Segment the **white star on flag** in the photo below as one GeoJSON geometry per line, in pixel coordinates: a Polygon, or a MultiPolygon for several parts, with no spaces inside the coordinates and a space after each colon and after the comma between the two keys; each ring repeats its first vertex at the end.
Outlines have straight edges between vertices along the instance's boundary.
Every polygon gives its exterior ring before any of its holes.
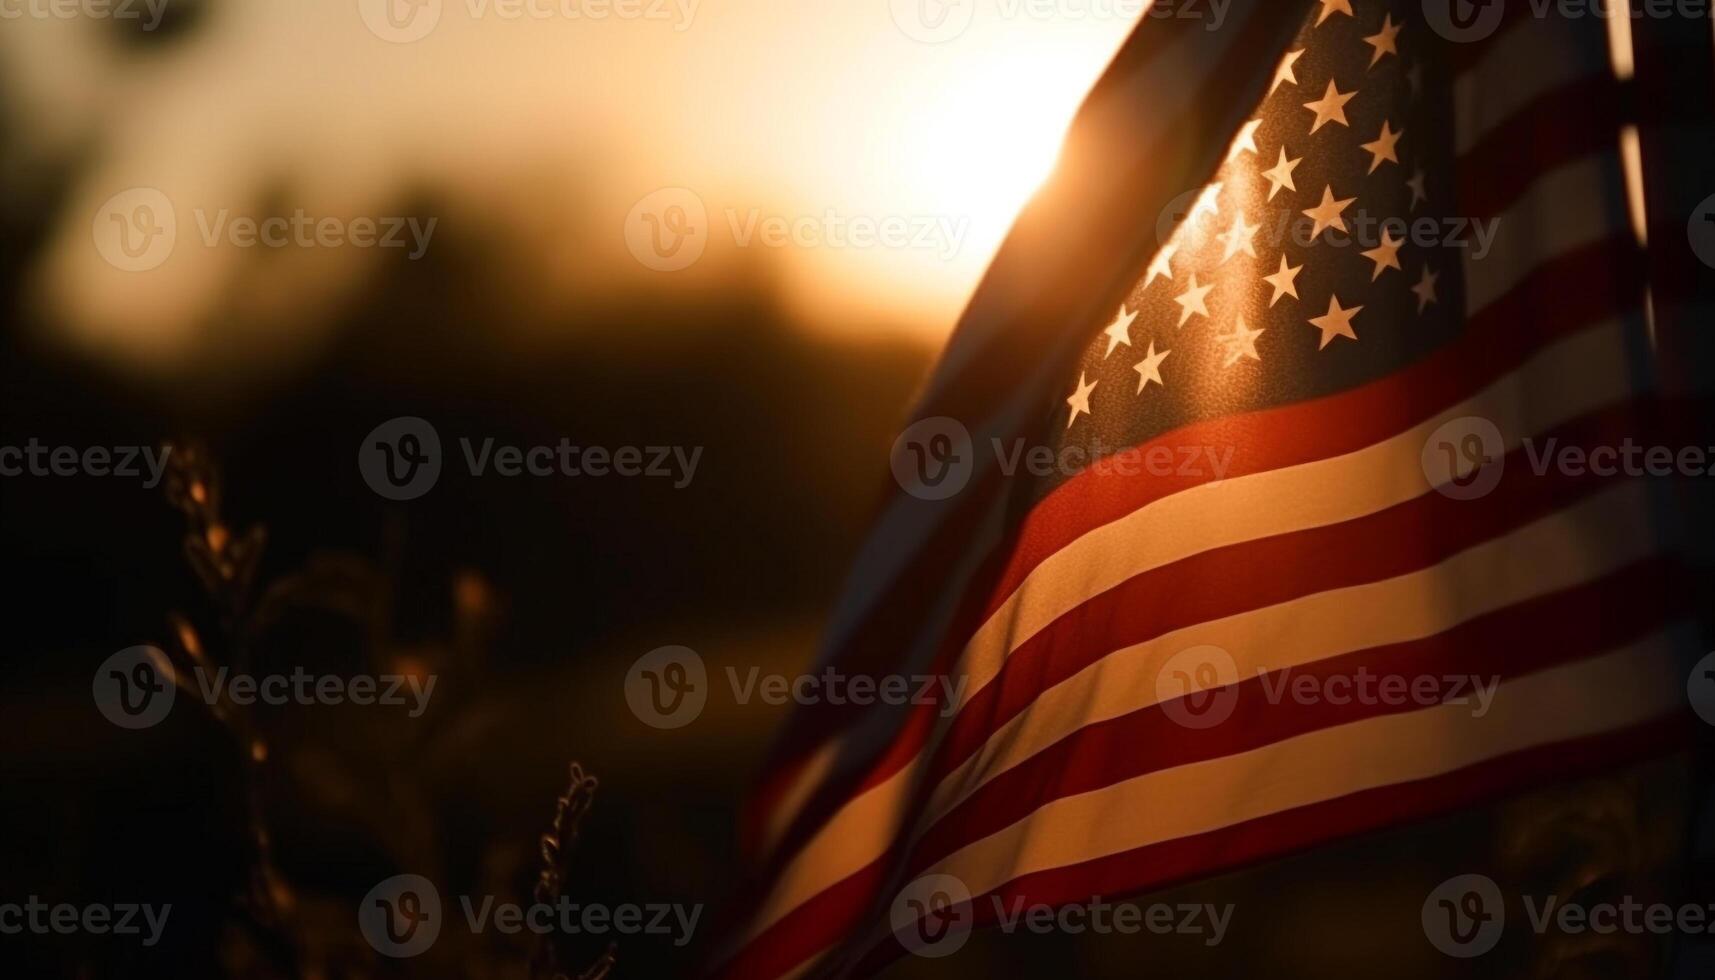
{"type": "Polygon", "coordinates": [[[1274,77],[1268,94],[1271,95],[1281,84],[1289,82],[1297,86],[1298,82],[1295,71],[1295,65],[1299,58],[1305,53],[1305,49],[1300,49],[1286,54],[1274,77]]]}
{"type": "Polygon", "coordinates": [[[1349,199],[1335,200],[1330,186],[1326,186],[1321,203],[1316,207],[1304,210],[1303,214],[1313,219],[1314,227],[1311,237],[1316,238],[1330,228],[1345,232],[1347,227],[1343,217],[1344,210],[1357,199],[1349,199]]]}
{"type": "Polygon", "coordinates": [[[1423,269],[1420,282],[1410,290],[1416,295],[1419,301],[1418,310],[1420,314],[1431,304],[1438,301],[1436,288],[1439,277],[1438,273],[1433,273],[1426,262],[1423,269]]]}
{"type": "Polygon", "coordinates": [[[1397,39],[1404,25],[1394,25],[1390,12],[1385,15],[1383,27],[1379,33],[1365,37],[1364,41],[1375,49],[1370,62],[1371,68],[1387,54],[1398,55],[1397,39]]]}
{"type": "Polygon", "coordinates": [[[1286,257],[1283,253],[1279,261],[1279,269],[1275,274],[1262,277],[1264,281],[1269,283],[1273,288],[1274,292],[1269,304],[1271,308],[1284,296],[1291,296],[1297,300],[1296,278],[1303,266],[1289,267],[1286,257]]]}
{"type": "Polygon", "coordinates": [[[1258,337],[1263,333],[1263,329],[1250,330],[1243,316],[1236,316],[1233,332],[1216,337],[1225,349],[1226,356],[1222,366],[1230,367],[1238,361],[1245,358],[1261,361],[1255,345],[1258,337]]]}
{"type": "Polygon", "coordinates": [[[1372,281],[1378,280],[1384,270],[1390,268],[1403,271],[1400,265],[1398,255],[1401,248],[1405,243],[1403,239],[1393,240],[1391,233],[1388,229],[1383,229],[1381,244],[1376,248],[1362,252],[1363,256],[1376,264],[1372,274],[1372,281]]]}
{"type": "Polygon", "coordinates": [[[1246,152],[1257,153],[1258,149],[1255,137],[1262,123],[1262,119],[1258,118],[1244,124],[1234,142],[1226,159],[1230,162],[1246,152]]]}
{"type": "Polygon", "coordinates": [[[1293,177],[1293,172],[1302,161],[1302,158],[1292,159],[1287,158],[1285,147],[1279,149],[1279,159],[1275,167],[1261,174],[1271,185],[1267,200],[1272,201],[1282,188],[1294,191],[1297,190],[1293,177]]]}
{"type": "Polygon", "coordinates": [[[1373,173],[1384,161],[1399,162],[1397,154],[1397,145],[1400,139],[1404,135],[1403,131],[1393,132],[1389,121],[1385,120],[1378,139],[1369,143],[1362,144],[1362,148],[1371,154],[1373,158],[1368,172],[1373,173]]]}
{"type": "Polygon", "coordinates": [[[1172,352],[1168,351],[1156,352],[1152,340],[1149,345],[1145,359],[1134,366],[1140,377],[1138,388],[1139,395],[1143,392],[1148,383],[1152,381],[1164,387],[1164,382],[1160,374],[1160,363],[1172,352]]]}
{"type": "Polygon", "coordinates": [[[1311,128],[1312,135],[1329,122],[1336,122],[1343,126],[1350,126],[1345,113],[1345,105],[1356,95],[1356,91],[1340,94],[1334,81],[1330,79],[1324,98],[1303,104],[1317,116],[1311,128]]]}
{"type": "Polygon", "coordinates": [[[1330,296],[1329,313],[1320,317],[1312,318],[1309,322],[1321,331],[1320,349],[1325,349],[1335,336],[1356,340],[1356,335],[1352,327],[1351,320],[1363,307],[1342,308],[1336,296],[1330,296]]]}
{"type": "Polygon", "coordinates": [[[1162,247],[1148,268],[1144,288],[1146,289],[1154,282],[1157,277],[1163,277],[1170,281],[1174,278],[1170,263],[1173,256],[1180,249],[1180,244],[1176,241],[1172,241],[1162,247]]]}
{"type": "Polygon", "coordinates": [[[1084,372],[1080,372],[1080,376],[1077,391],[1067,399],[1067,403],[1070,408],[1070,415],[1067,425],[1068,429],[1073,425],[1081,414],[1091,414],[1090,397],[1097,382],[1093,381],[1086,382],[1084,372]]]}
{"type": "Polygon", "coordinates": [[[1129,346],[1129,330],[1139,315],[1137,311],[1129,311],[1123,304],[1113,320],[1103,332],[1108,339],[1108,347],[1105,357],[1110,356],[1119,345],[1124,344],[1129,346]]]}
{"type": "Polygon", "coordinates": [[[1206,317],[1210,314],[1206,304],[1206,296],[1213,287],[1213,283],[1199,286],[1195,272],[1193,272],[1186,292],[1175,298],[1175,302],[1181,306],[1181,314],[1177,325],[1182,328],[1194,314],[1200,314],[1206,317]]]}

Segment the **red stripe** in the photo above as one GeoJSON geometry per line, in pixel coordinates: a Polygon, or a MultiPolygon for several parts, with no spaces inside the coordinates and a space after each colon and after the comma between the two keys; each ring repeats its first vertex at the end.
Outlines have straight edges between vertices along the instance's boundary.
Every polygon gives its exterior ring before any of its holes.
{"type": "MultiPolygon", "coordinates": [[[[1513,753],[1434,778],[1373,789],[1190,837],[1016,878],[995,892],[1007,906],[1018,901],[1056,906],[1102,896],[1116,899],[1164,888],[1187,880],[1230,871],[1328,842],[1514,795],[1535,788],[1683,750],[1692,741],[1692,727],[1683,712],[1623,730],[1513,753]]],[[[890,936],[864,959],[853,976],[870,976],[905,952],[890,936]]],[[[978,902],[978,925],[993,924],[992,903],[978,902]]]]}
{"type": "Polygon", "coordinates": [[[1458,189],[1460,213],[1479,220],[1499,215],[1544,173],[1561,164],[1600,152],[1617,150],[1621,126],[1629,120],[1628,91],[1607,72],[1605,62],[1602,74],[1577,81],[1543,95],[1499,124],[1460,159],[1458,189]],[[1521,159],[1520,132],[1530,133],[1528,156],[1521,159]]]}
{"type": "MultiPolygon", "coordinates": [[[[995,777],[942,818],[914,847],[907,869],[913,875],[974,842],[1028,818],[1035,810],[1056,800],[1096,790],[1146,774],[1242,753],[1307,733],[1367,719],[1419,710],[1417,705],[1309,703],[1272,703],[1262,679],[1250,677],[1227,688],[1238,695],[1232,716],[1220,725],[1190,733],[1160,704],[1079,729],[1027,761],[995,777]]],[[[1577,587],[1495,611],[1430,637],[1373,648],[1272,673],[1271,684],[1301,678],[1355,677],[1362,673],[1405,677],[1471,675],[1507,680],[1608,652],[1651,633],[1689,608],[1685,596],[1673,587],[1675,563],[1656,557],[1577,587]]]]}

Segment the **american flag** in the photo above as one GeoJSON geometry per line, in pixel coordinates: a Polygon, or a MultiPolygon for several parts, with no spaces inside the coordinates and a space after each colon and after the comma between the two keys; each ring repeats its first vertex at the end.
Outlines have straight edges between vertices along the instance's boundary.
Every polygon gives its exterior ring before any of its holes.
{"type": "Polygon", "coordinates": [[[1219,31],[1194,19],[1144,18],[1073,124],[1058,176],[1022,215],[954,336],[909,428],[949,437],[914,449],[916,463],[969,463],[962,491],[944,496],[902,479],[859,558],[822,662],[849,675],[944,674],[964,682],[957,703],[799,711],[767,773],[748,838],[761,871],[717,975],[736,978],[869,975],[913,947],[909,926],[991,924],[989,896],[1053,905],[1146,891],[1468,804],[1531,784],[1673,750],[1685,740],[1687,667],[1698,651],[1697,613],[1672,546],[1679,506],[1664,481],[1532,466],[1547,441],[1584,446],[1666,442],[1680,393],[1658,363],[1694,310],[1679,165],[1651,154],[1661,132],[1707,124],[1710,88],[1640,119],[1638,91],[1709,60],[1710,30],[1638,23],[1636,39],[1601,17],[1538,16],[1529,4],[1387,0],[1238,0],[1219,31]],[[1324,693],[1381,677],[1411,684],[1409,696],[1294,699],[1280,693],[1300,677],[1324,693]],[[899,899],[927,877],[961,884],[959,908],[914,903],[902,930],[899,899]],[[1496,682],[1489,708],[1475,712],[1458,678],[1496,682]],[[1017,447],[1047,446],[1055,466],[1023,473],[1017,447]]]}

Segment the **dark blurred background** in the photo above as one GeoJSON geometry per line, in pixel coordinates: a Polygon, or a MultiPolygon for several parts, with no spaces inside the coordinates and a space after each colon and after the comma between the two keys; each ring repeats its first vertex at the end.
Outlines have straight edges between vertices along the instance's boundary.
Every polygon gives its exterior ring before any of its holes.
{"type": "Polygon", "coordinates": [[[443,939],[429,957],[402,965],[379,959],[361,941],[352,911],[369,886],[401,871],[428,875],[443,892],[526,897],[571,759],[601,778],[566,891],[580,901],[708,904],[694,949],[640,937],[620,944],[622,977],[688,975],[737,872],[735,816],[782,709],[716,702],[690,730],[665,733],[638,722],[622,697],[625,670],[661,644],[689,645],[710,662],[789,672],[804,667],[882,481],[894,428],[1016,207],[1052,159],[1059,131],[1129,24],[1018,25],[948,50],[899,34],[883,5],[689,4],[671,22],[506,18],[450,3],[428,37],[398,44],[370,29],[356,0],[271,4],[168,0],[124,15],[30,15],[0,19],[0,446],[174,446],[196,451],[218,477],[218,529],[228,546],[256,527],[265,534],[241,626],[192,569],[186,542],[202,533],[158,488],[115,477],[10,477],[0,480],[0,541],[12,634],[3,678],[1,893],[53,901],[173,903],[171,928],[154,950],[118,939],[6,937],[0,946],[11,975],[523,974],[526,942],[443,939]],[[240,735],[184,696],[160,726],[124,732],[96,712],[90,683],[103,659],[137,643],[172,649],[188,630],[213,658],[264,672],[436,674],[431,710],[414,721],[376,707],[259,707],[240,735]],[[456,440],[702,449],[694,480],[470,477],[451,463],[432,493],[398,504],[370,492],[355,464],[361,439],[380,422],[407,414],[432,421],[451,456],[456,440]],[[828,212],[865,217],[948,215],[972,229],[955,251],[741,245],[743,222],[828,212]],[[211,245],[199,236],[215,216],[287,217],[434,219],[427,250],[211,245]],[[634,202],[660,186],[689,187],[706,202],[715,231],[704,258],[682,273],[648,269],[628,252],[622,224],[634,202]],[[164,194],[179,222],[171,257],[142,272],[115,268],[98,249],[107,200],[136,186],[164,194]],[[278,874],[267,886],[281,922],[260,923],[244,908],[252,859],[248,785],[278,874]],[[1027,86],[1006,67],[1029,44],[1044,70],[1027,86]]]}
{"type": "MultiPolygon", "coordinates": [[[[0,937],[6,975],[524,976],[528,943],[453,929],[422,960],[381,960],[356,930],[356,903],[381,878],[416,872],[457,893],[526,899],[571,759],[602,780],[565,889],[580,902],[678,902],[708,905],[691,948],[644,936],[621,940],[617,977],[685,977],[721,938],[718,907],[740,876],[735,816],[784,709],[717,699],[691,728],[662,732],[631,715],[622,690],[629,665],[656,646],[689,645],[711,667],[803,670],[883,480],[894,429],[1015,210],[1044,172],[1079,98],[1132,25],[1118,18],[987,23],[951,44],[921,45],[895,28],[885,3],[706,2],[685,22],[504,21],[453,3],[429,37],[396,44],[367,29],[356,0],[273,3],[168,0],[154,29],[102,17],[0,19],[0,446],[176,446],[206,462],[221,547],[264,533],[241,616],[192,567],[209,534],[159,488],[109,476],[0,478],[0,546],[10,638],[0,684],[0,896],[76,902],[171,902],[172,926],[154,950],[121,939],[0,937]],[[125,732],[104,720],[90,694],[97,665],[123,647],[191,644],[260,672],[435,674],[431,709],[415,720],[370,707],[259,708],[240,734],[184,698],[160,726],[125,732]],[[701,448],[695,480],[471,477],[452,463],[425,497],[395,504],[369,490],[356,465],[364,434],[398,415],[429,419],[451,457],[459,436],[502,443],[701,448]],[[195,215],[409,217],[437,223],[421,259],[385,249],[207,246],[195,215]],[[970,230],[954,250],[738,246],[727,217],[817,215],[964,218],[970,230]],[[660,187],[691,187],[711,214],[709,253],[684,272],[661,273],[633,259],[622,229],[633,203],[660,187]],[[169,260],[143,272],[114,268],[100,253],[104,201],[135,186],[160,190],[178,213],[178,242],[169,260]],[[253,914],[254,826],[266,832],[270,922],[253,914]]],[[[1448,976],[1409,913],[1450,866],[1480,871],[1526,811],[1460,816],[1176,892],[1164,900],[1240,904],[1227,947],[1211,952],[1196,937],[979,939],[955,961],[901,963],[897,975],[1138,976],[1284,976],[1448,976]]],[[[1649,782],[1596,783],[1575,798],[1676,845],[1677,772],[1654,771],[1649,782]]],[[[1628,976],[1660,951],[1621,950],[1593,975],[1628,976]]],[[[1513,976],[1506,954],[1466,972],[1513,976]]],[[[1646,878],[1661,855],[1636,853],[1631,861],[1646,878]]]]}

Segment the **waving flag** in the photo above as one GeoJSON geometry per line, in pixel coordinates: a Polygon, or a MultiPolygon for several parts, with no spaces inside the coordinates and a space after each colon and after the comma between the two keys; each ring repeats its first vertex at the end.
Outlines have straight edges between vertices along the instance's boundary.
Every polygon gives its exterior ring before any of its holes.
{"type": "MultiPolygon", "coordinates": [[[[895,454],[898,487],[859,559],[822,663],[850,675],[940,674],[959,679],[957,700],[879,709],[806,708],[794,720],[759,795],[751,838],[762,873],[720,975],[738,978],[865,975],[948,930],[990,924],[993,897],[1052,905],[1145,891],[1683,745],[1687,672],[1699,648],[1695,605],[1671,547],[1681,510],[1670,484],[1626,449],[1677,444],[1684,384],[1662,385],[1648,297],[1656,264],[1643,239],[1665,203],[1647,196],[1642,177],[1666,166],[1639,153],[1673,110],[1662,106],[1639,139],[1631,48],[1599,17],[1534,16],[1530,4],[1262,0],[1238,2],[1219,31],[1193,20],[1145,19],[1080,113],[1055,180],[1024,213],[966,315],[895,454]]],[[[1680,123],[1703,125],[1711,91],[1705,82],[1680,123]]]]}

